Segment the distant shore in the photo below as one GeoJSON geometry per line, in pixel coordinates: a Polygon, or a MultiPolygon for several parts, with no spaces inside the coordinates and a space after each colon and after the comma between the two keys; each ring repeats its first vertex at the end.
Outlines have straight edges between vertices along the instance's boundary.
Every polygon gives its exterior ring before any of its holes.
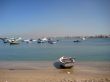
{"type": "Polygon", "coordinates": [[[100,82],[98,81],[103,82],[110,82],[110,62],[77,62],[73,68],[71,69],[59,69],[55,67],[53,63],[55,62],[45,61],[38,61],[40,62],[30,61],[32,62],[27,61],[7,62],[6,61],[2,62],[4,61],[0,62],[0,82],[100,82]]]}

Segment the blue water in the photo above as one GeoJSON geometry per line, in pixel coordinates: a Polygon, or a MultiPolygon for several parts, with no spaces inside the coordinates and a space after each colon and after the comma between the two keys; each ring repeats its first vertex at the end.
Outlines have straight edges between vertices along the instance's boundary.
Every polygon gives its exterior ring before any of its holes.
{"type": "Polygon", "coordinates": [[[79,42],[81,43],[75,43],[72,41],[76,39],[60,39],[60,41],[55,44],[49,44],[47,43],[39,44],[36,42],[28,44],[24,43],[20,43],[19,45],[14,45],[4,44],[1,40],[0,43],[0,61],[54,61],[58,59],[59,57],[64,56],[68,56],[75,57],[77,61],[110,61],[110,38],[98,38],[94,39],[87,39],[84,41],[79,42]]]}

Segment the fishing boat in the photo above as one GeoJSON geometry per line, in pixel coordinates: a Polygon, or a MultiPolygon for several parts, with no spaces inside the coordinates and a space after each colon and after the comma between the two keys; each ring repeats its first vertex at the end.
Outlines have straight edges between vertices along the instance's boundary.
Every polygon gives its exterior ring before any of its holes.
{"type": "Polygon", "coordinates": [[[63,56],[59,58],[60,66],[60,67],[65,68],[72,68],[73,67],[75,62],[75,58],[63,56]]]}

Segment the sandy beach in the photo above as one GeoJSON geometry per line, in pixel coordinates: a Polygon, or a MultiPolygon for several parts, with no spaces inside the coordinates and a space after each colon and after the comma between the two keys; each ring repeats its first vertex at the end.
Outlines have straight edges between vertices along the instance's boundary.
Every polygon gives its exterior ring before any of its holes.
{"type": "Polygon", "coordinates": [[[34,62],[0,62],[0,82],[110,82],[110,72],[109,67],[110,69],[110,63],[108,62],[77,62],[73,68],[71,69],[60,69],[54,66],[53,62],[36,62],[38,63],[34,62]]]}

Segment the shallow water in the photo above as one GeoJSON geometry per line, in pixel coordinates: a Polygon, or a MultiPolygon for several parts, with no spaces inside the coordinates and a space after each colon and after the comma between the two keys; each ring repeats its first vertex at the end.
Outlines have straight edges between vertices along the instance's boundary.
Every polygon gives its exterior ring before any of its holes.
{"type": "Polygon", "coordinates": [[[78,43],[76,43],[72,42],[76,39],[61,39],[55,44],[49,44],[47,43],[39,44],[36,42],[28,44],[24,43],[20,43],[19,45],[14,45],[4,44],[1,40],[0,43],[0,61],[54,61],[58,59],[59,57],[64,56],[68,56],[75,57],[76,59],[76,61],[110,61],[110,38],[104,38],[106,39],[98,38],[96,39],[87,39],[78,43]]]}

